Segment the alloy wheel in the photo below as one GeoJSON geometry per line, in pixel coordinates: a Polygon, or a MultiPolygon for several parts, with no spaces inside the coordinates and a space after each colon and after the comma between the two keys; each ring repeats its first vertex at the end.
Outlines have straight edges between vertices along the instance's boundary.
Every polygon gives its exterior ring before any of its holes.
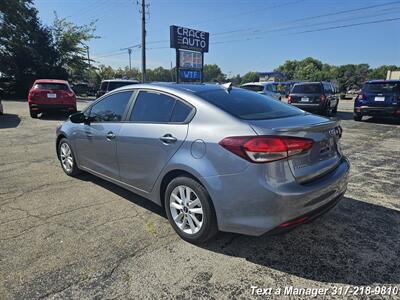
{"type": "Polygon", "coordinates": [[[194,191],[190,187],[182,185],[180,185],[174,188],[170,196],[169,203],[171,215],[175,223],[180,230],[185,233],[191,235],[196,234],[202,227],[204,219],[203,218],[203,210],[200,199],[194,191]]]}
{"type": "Polygon", "coordinates": [[[69,173],[72,171],[74,164],[72,153],[72,152],[69,145],[67,143],[63,143],[60,148],[60,157],[62,165],[65,171],[69,173]]]}

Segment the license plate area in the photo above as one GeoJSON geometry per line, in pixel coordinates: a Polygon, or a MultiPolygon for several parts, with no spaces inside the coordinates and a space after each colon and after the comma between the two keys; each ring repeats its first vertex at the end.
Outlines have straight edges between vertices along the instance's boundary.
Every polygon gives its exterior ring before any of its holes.
{"type": "Polygon", "coordinates": [[[301,97],[301,102],[309,102],[310,101],[309,97],[301,97]]]}
{"type": "Polygon", "coordinates": [[[374,101],[381,102],[385,101],[385,97],[376,96],[374,99],[374,101]]]}
{"type": "Polygon", "coordinates": [[[58,96],[54,93],[47,93],[47,98],[52,99],[58,98],[56,97],[58,96]]]}

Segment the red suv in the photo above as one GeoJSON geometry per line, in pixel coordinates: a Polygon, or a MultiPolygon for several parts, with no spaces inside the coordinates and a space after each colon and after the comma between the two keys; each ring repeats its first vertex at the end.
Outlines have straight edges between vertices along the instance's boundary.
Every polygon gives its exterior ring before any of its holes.
{"type": "Polygon", "coordinates": [[[29,92],[28,99],[30,114],[31,118],[37,118],[38,114],[43,112],[60,111],[65,111],[69,113],[75,113],[77,110],[76,97],[74,92],[70,87],[68,82],[63,80],[44,79],[40,79],[35,81],[32,87],[29,92]]]}

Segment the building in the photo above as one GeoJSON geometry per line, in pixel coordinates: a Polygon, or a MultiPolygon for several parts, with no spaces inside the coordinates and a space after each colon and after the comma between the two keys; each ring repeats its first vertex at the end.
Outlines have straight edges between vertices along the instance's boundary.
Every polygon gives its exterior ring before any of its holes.
{"type": "Polygon", "coordinates": [[[400,80],[400,71],[393,71],[389,70],[388,69],[387,74],[386,80],[400,80]]]}
{"type": "Polygon", "coordinates": [[[280,72],[258,72],[259,80],[260,82],[264,82],[269,81],[276,82],[285,81],[286,78],[284,73],[280,72]]]}

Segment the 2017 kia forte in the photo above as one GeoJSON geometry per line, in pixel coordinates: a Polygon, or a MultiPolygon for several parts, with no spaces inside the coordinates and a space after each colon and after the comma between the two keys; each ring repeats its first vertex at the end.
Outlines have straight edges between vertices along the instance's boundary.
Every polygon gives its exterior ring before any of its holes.
{"type": "Polygon", "coordinates": [[[234,88],[228,85],[182,84],[141,84],[123,87],[108,93],[90,105],[82,112],[73,115],[57,129],[56,150],[62,167],[67,175],[75,176],[81,171],[86,171],[134,192],[164,207],[169,220],[174,229],[183,239],[195,243],[201,243],[213,237],[219,230],[254,235],[283,230],[311,220],[330,209],[341,199],[347,188],[349,164],[340,149],[338,141],[343,133],[338,123],[244,89],[234,88]]]}

